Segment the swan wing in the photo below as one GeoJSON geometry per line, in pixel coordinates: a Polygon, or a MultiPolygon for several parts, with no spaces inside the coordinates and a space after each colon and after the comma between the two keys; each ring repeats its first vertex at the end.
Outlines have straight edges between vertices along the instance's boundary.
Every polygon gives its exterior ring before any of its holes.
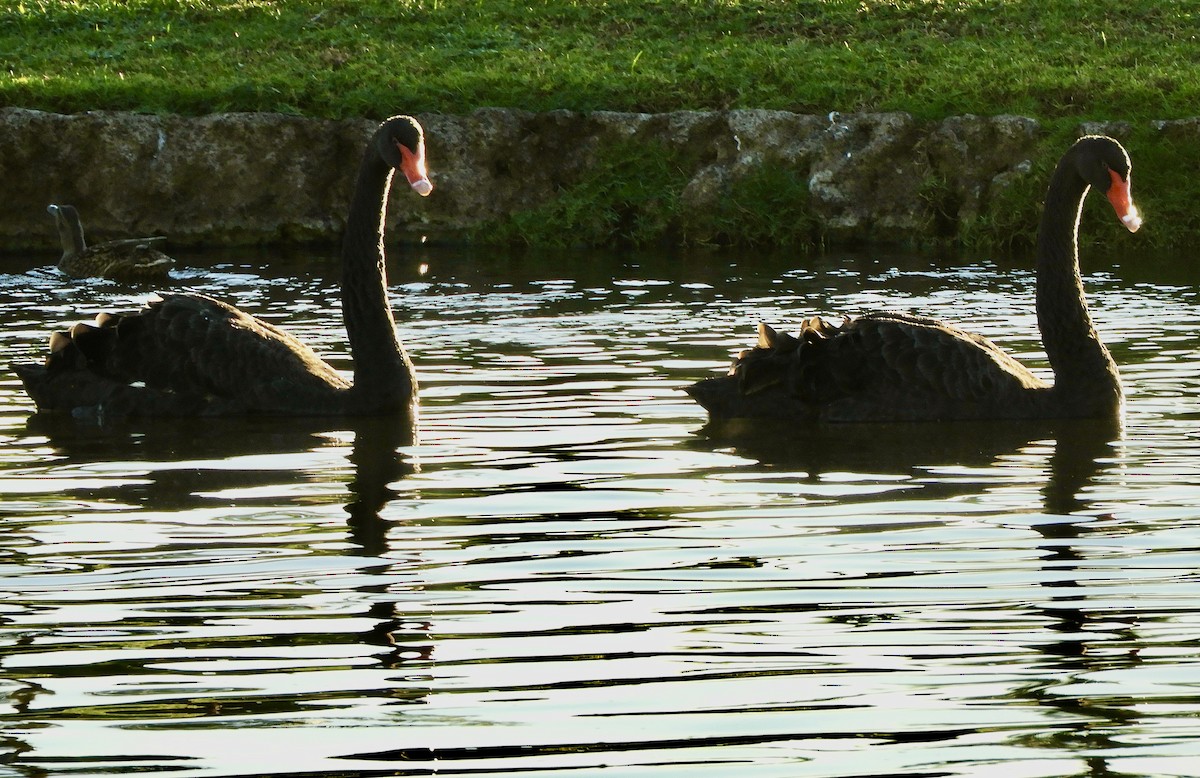
{"type": "Polygon", "coordinates": [[[1016,401],[1028,391],[1045,385],[993,342],[933,319],[901,314],[875,314],[852,320],[833,337],[811,340],[800,359],[796,390],[805,401],[824,405],[823,414],[832,420],[892,418],[956,418],[997,415],[997,408],[1016,401]]]}
{"type": "Polygon", "coordinates": [[[296,413],[327,406],[329,395],[349,388],[350,384],[317,356],[309,347],[280,329],[224,303],[200,294],[169,294],[151,300],[140,312],[126,315],[100,314],[95,325],[77,324],[65,335],[59,334],[47,364],[48,370],[85,370],[100,380],[162,393],[226,412],[296,413]]]}
{"type": "Polygon", "coordinates": [[[982,418],[1008,415],[1005,404],[1025,402],[1030,391],[1046,385],[991,341],[933,319],[897,313],[882,313],[847,320],[838,327],[816,316],[804,322],[797,336],[777,334],[768,327],[760,327],[759,345],[739,355],[727,376],[699,383],[689,391],[715,415],[725,417],[783,416],[824,421],[860,421],[982,418]]]}

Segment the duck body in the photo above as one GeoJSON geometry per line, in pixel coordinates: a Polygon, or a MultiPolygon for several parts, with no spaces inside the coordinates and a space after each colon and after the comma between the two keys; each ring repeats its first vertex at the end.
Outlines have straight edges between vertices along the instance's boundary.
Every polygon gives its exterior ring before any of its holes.
{"type": "Polygon", "coordinates": [[[702,380],[686,390],[714,419],[775,418],[806,422],[938,421],[1073,418],[1120,418],[1124,398],[1115,364],[1091,322],[1079,271],[1077,243],[1079,213],[1089,188],[1104,190],[1124,226],[1135,232],[1142,222],[1129,196],[1129,159],[1121,145],[1111,138],[1091,136],[1080,139],[1061,159],[1047,192],[1037,244],[1037,312],[1046,352],[1056,377],[1052,384],[1039,378],[990,340],[937,320],[904,313],[873,313],[834,324],[817,316],[804,321],[797,336],[782,334],[760,324],[758,344],[735,358],[727,375],[702,380]]]}
{"type": "Polygon", "coordinates": [[[46,209],[55,219],[62,247],[62,254],[57,266],[61,271],[74,278],[100,277],[128,281],[162,280],[169,276],[169,272],[175,265],[175,260],[155,247],[166,239],[160,236],[117,240],[91,245],[87,245],[78,211],[73,206],[52,204],[46,209]]]}
{"type": "Polygon", "coordinates": [[[356,370],[353,383],[321,359],[310,347],[281,329],[221,301],[197,293],[156,294],[141,310],[130,313],[100,313],[92,323],[79,323],[50,335],[50,353],[44,363],[13,366],[40,412],[63,412],[82,417],[143,416],[232,416],[241,415],[330,416],[389,414],[416,415],[417,383],[413,366],[399,341],[387,297],[383,242],[383,219],[394,169],[402,170],[413,190],[424,197],[433,189],[425,171],[423,133],[417,121],[400,115],[382,123],[365,151],[349,213],[342,251],[342,308],[356,370]]]}

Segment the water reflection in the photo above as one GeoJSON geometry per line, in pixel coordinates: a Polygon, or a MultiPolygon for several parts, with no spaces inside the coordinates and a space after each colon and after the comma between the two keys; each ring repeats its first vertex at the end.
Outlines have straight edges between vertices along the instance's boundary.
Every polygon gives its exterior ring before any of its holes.
{"type": "MultiPolygon", "coordinates": [[[[1091,605],[1092,598],[1081,585],[1080,576],[1088,575],[1086,545],[1080,546],[1094,522],[1105,517],[1096,515],[1084,492],[1106,465],[1113,468],[1113,433],[1103,426],[1077,424],[1060,434],[1050,461],[1052,477],[1044,489],[1045,511],[1052,519],[1035,527],[1046,540],[1040,585],[1050,590],[1049,601],[1034,608],[1057,638],[1037,646],[1047,659],[1041,664],[1054,675],[1032,683],[1020,692],[1025,699],[1064,713],[1065,724],[1039,738],[1030,738],[1029,747],[1053,747],[1088,753],[1120,752],[1123,744],[1114,735],[1117,729],[1137,719],[1126,703],[1098,704],[1096,700],[1073,693],[1090,675],[1107,670],[1133,667],[1139,664],[1136,621],[1112,608],[1091,605]]],[[[1105,778],[1128,774],[1110,769],[1109,760],[1099,755],[1086,758],[1084,775],[1105,778]]]]}
{"type": "MultiPolygon", "coordinates": [[[[76,492],[90,504],[153,514],[219,513],[221,505],[240,512],[260,504],[277,511],[334,501],[345,506],[347,551],[353,559],[378,558],[375,563],[358,565],[356,574],[372,582],[350,588],[370,604],[359,613],[342,616],[359,628],[346,632],[297,633],[290,631],[202,638],[201,633],[211,630],[211,616],[192,615],[171,596],[151,592],[169,581],[137,573],[122,586],[131,594],[142,588],[141,602],[148,610],[165,609],[177,614],[162,622],[161,635],[175,632],[185,643],[200,647],[197,653],[253,647],[253,654],[299,651],[312,639],[325,653],[340,645],[365,647],[355,654],[376,661],[380,669],[397,669],[415,661],[428,662],[433,654],[425,620],[402,612],[388,595],[387,523],[379,513],[397,494],[392,485],[416,469],[413,459],[414,428],[393,418],[283,419],[159,419],[148,422],[112,422],[101,426],[56,416],[33,415],[28,422],[29,435],[44,437],[63,471],[104,462],[122,463],[122,469],[140,470],[140,479],[106,485],[94,482],[63,488],[65,498],[76,492]],[[314,452],[333,446],[352,464],[352,476],[340,494],[329,494],[327,476],[306,465],[314,452]]],[[[206,700],[204,687],[179,682],[164,685],[136,712],[138,718],[253,718],[305,711],[310,692],[262,694],[247,686],[245,694],[220,693],[206,700]]],[[[150,658],[158,653],[151,647],[161,639],[140,637],[142,618],[127,618],[88,641],[88,653],[139,650],[150,658]]],[[[24,680],[7,693],[13,713],[22,716],[60,707],[52,699],[38,700],[53,693],[32,680],[24,680]]],[[[109,582],[122,576],[117,569],[104,574],[99,563],[90,570],[62,576],[78,580],[66,586],[82,604],[89,599],[77,590],[84,579],[97,581],[97,605],[110,597],[124,598],[109,582]]],[[[187,587],[221,579],[220,567],[197,558],[175,567],[187,587]]],[[[32,632],[10,644],[11,656],[39,656],[49,635],[32,632]]],[[[106,706],[100,704],[63,715],[120,720],[129,718],[124,705],[106,706]]],[[[359,700],[364,690],[322,688],[323,705],[337,705],[339,698],[359,700]]],[[[376,693],[389,702],[416,700],[424,693],[380,688],[376,693]]],[[[111,667],[129,682],[152,669],[136,663],[111,667]]],[[[15,552],[9,561],[35,571],[40,559],[15,552]]],[[[7,743],[14,759],[33,748],[16,737],[7,743]]],[[[190,547],[167,546],[157,554],[189,554],[190,547]]],[[[249,662],[268,669],[270,659],[249,662]]],[[[81,757],[80,764],[92,763],[92,757],[81,757]]],[[[133,763],[147,759],[130,754],[133,763]]]]}
{"type": "MultiPolygon", "coordinates": [[[[814,475],[833,472],[860,473],[908,473],[919,467],[957,465],[965,468],[990,466],[1001,456],[1013,453],[1031,442],[1054,436],[1054,424],[1021,421],[956,423],[952,424],[900,423],[826,425],[808,427],[798,430],[782,427],[776,421],[748,420],[709,421],[699,432],[700,441],[693,445],[724,446],[740,454],[777,467],[800,468],[814,475]]],[[[1114,431],[1110,424],[1108,434],[1114,431]]]]}
{"type": "MultiPolygon", "coordinates": [[[[1080,558],[1068,541],[1081,537],[1078,514],[1090,509],[1082,494],[1105,467],[1112,467],[1113,444],[1121,435],[1119,426],[1107,422],[1067,421],[1049,425],[886,425],[806,430],[802,437],[791,431],[723,424],[705,427],[706,441],[691,445],[729,447],[765,471],[801,467],[813,478],[838,473],[864,478],[883,473],[914,475],[925,469],[949,464],[981,469],[1035,441],[1053,446],[1042,486],[1045,520],[1032,525],[1046,540],[1042,587],[1075,586],[1074,567],[1062,561],[1080,558]]],[[[671,736],[666,732],[639,732],[635,738],[611,739],[435,747],[421,745],[349,754],[344,759],[392,766],[420,764],[439,765],[441,770],[475,770],[489,764],[522,764],[524,769],[564,753],[636,760],[639,753],[653,753],[649,761],[691,766],[700,762],[700,754],[718,754],[751,747],[775,747],[809,741],[826,745],[842,740],[870,739],[873,743],[947,745],[985,732],[987,727],[938,725],[927,729],[912,721],[893,726],[875,720],[873,729],[831,727],[766,733],[671,736]]],[[[1058,695],[1055,687],[1077,684],[1077,672],[1097,670],[1099,663],[1085,659],[1089,648],[1112,635],[1089,630],[1089,623],[1102,621],[1105,614],[1085,610],[1086,595],[1054,595],[1053,604],[1033,607],[1050,630],[1069,637],[1035,646],[1052,660],[1042,664],[1057,676],[1020,687],[1011,696],[1069,714],[1071,723],[1048,727],[1038,736],[1014,738],[1025,749],[1061,748],[1070,751],[1120,747],[1118,742],[1096,730],[1096,722],[1133,718],[1124,709],[1094,710],[1087,701],[1058,695]]],[[[713,626],[713,619],[730,617],[761,625],[774,618],[784,623],[795,613],[823,614],[832,622],[858,628],[891,622],[891,602],[855,606],[853,616],[839,614],[832,603],[795,609],[782,604],[675,611],[679,626],[713,626]]],[[[780,672],[779,661],[798,654],[747,649],[737,670],[698,672],[707,681],[787,678],[791,673],[780,672]]],[[[971,492],[974,482],[918,483],[926,501],[971,492]]],[[[794,700],[787,709],[830,716],[858,705],[832,701],[794,700]]],[[[730,558],[708,569],[732,571],[760,569],[773,563],[771,556],[730,558]]],[[[590,624],[586,633],[606,635],[643,631],[647,624],[590,624]]],[[[648,680],[615,676],[591,681],[590,685],[619,693],[626,684],[648,680]]],[[[1103,757],[1086,759],[1087,776],[1112,776],[1103,757]]],[[[546,683],[520,687],[528,694],[560,692],[567,685],[546,683]]],[[[908,660],[918,663],[931,659],[922,649],[911,645],[908,660]]],[[[1132,640],[1132,632],[1121,630],[1118,639],[1132,640]]],[[[732,712],[743,708],[716,706],[717,711],[732,712]]],[[[850,673],[870,670],[845,668],[850,673]]]]}
{"type": "Polygon", "coordinates": [[[393,417],[198,419],[115,420],[98,425],[55,414],[33,414],[27,423],[30,434],[44,436],[60,459],[60,469],[100,462],[153,463],[141,479],[105,485],[92,482],[62,488],[65,493],[86,492],[88,499],[160,511],[203,509],[236,494],[240,503],[251,504],[260,499],[272,505],[280,497],[277,488],[256,496],[257,490],[278,485],[280,461],[295,463],[295,500],[302,502],[313,498],[305,488],[305,480],[317,481],[319,474],[305,472],[304,456],[333,443],[350,442],[349,462],[354,466],[354,479],[346,486],[353,499],[345,506],[352,539],[368,555],[378,555],[386,549],[381,509],[397,494],[389,486],[414,470],[415,462],[400,449],[414,445],[417,429],[412,422],[393,417]]]}
{"type": "MultiPolygon", "coordinates": [[[[1020,262],[953,263],[934,257],[506,256],[417,249],[391,269],[404,338],[424,383],[419,435],[374,420],[166,422],[96,428],[36,419],[12,377],[0,378],[0,523],[0,767],[28,776],[170,770],[180,776],[449,774],[828,775],[985,775],[1187,775],[1199,754],[1191,729],[1198,709],[1187,690],[1200,680],[1195,644],[1200,492],[1193,485],[1200,439],[1192,433],[1200,358],[1193,291],[1174,274],[1171,286],[1113,265],[1089,276],[1097,322],[1122,366],[1130,407],[1123,431],[1089,423],[871,426],[764,432],[710,425],[681,390],[747,344],[759,316],[786,324],[798,314],[898,306],[968,322],[1036,365],[1043,361],[1029,304],[1032,278],[1020,262]]],[[[189,259],[190,283],[283,325],[347,367],[338,313],[328,307],[337,277],[322,257],[261,265],[257,258],[189,259]]],[[[14,359],[44,348],[44,323],[72,311],[135,305],[143,291],[101,284],[66,289],[21,270],[0,278],[0,312],[14,359]]]]}

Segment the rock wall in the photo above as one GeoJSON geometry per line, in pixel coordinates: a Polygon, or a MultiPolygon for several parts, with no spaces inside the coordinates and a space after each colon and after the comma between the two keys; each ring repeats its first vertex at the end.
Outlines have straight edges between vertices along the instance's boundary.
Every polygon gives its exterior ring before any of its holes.
{"type": "MultiPolygon", "coordinates": [[[[481,109],[467,115],[422,114],[435,193],[424,201],[406,197],[390,208],[389,227],[394,237],[487,240],[481,228],[548,202],[588,176],[605,170],[606,154],[616,144],[656,144],[681,168],[678,201],[692,239],[703,240],[704,217],[738,180],[766,166],[794,171],[808,184],[807,214],[779,214],[779,218],[810,218],[829,241],[919,242],[951,234],[986,211],[994,191],[1029,172],[1041,130],[1032,118],[961,116],[930,124],[900,113],[815,116],[763,110],[655,114],[481,109]],[[931,180],[937,183],[937,197],[918,196],[931,180]]],[[[334,240],[339,237],[358,160],[376,122],[361,120],[332,121],[263,114],[222,114],[195,118],[108,112],[62,115],[16,108],[0,108],[0,172],[6,204],[0,211],[0,249],[50,249],[58,245],[45,207],[54,201],[78,206],[90,240],[162,233],[175,245],[225,245],[334,240]]]]}

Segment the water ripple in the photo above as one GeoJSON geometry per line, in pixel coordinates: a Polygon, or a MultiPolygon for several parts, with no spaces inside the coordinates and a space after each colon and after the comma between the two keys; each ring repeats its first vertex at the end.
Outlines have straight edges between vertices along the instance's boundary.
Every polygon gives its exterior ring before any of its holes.
{"type": "MultiPolygon", "coordinates": [[[[417,440],[372,423],[164,422],[94,427],[37,423],[15,377],[0,377],[0,665],[0,766],[16,775],[170,772],[179,776],[472,774],[762,776],[1194,775],[1198,612],[1193,594],[1200,568],[1196,304],[1188,272],[1162,261],[1087,266],[1094,318],[1121,366],[1129,397],[1126,424],[1118,434],[1086,425],[960,425],[931,434],[921,425],[725,437],[681,391],[751,342],[759,319],[793,328],[802,316],[896,307],[968,323],[1044,372],[1028,265],[1016,260],[952,262],[909,256],[746,257],[586,254],[505,256],[421,247],[392,262],[392,291],[402,336],[420,371],[423,413],[417,440]]],[[[309,340],[340,369],[351,370],[336,304],[336,263],[325,257],[246,255],[191,255],[173,283],[234,301],[309,340]]],[[[39,359],[48,327],[108,308],[135,308],[149,291],[107,282],[66,283],[51,267],[8,259],[0,274],[0,304],[11,360],[39,359]]]]}

